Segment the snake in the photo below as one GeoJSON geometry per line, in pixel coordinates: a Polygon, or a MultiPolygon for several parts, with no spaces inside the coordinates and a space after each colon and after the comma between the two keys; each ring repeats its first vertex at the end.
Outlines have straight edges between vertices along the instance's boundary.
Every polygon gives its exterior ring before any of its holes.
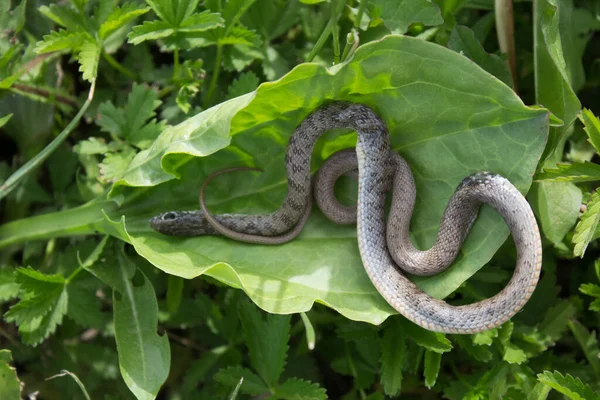
{"type": "Polygon", "coordinates": [[[318,205],[327,217],[338,223],[356,223],[359,252],[366,273],[381,296],[398,312],[409,320],[430,331],[459,334],[472,334],[496,328],[507,321],[523,308],[535,289],[541,272],[542,255],[540,233],[532,209],[520,191],[506,178],[490,172],[477,172],[463,179],[450,199],[441,220],[436,242],[428,251],[415,248],[410,239],[410,222],[416,198],[416,186],[408,163],[392,149],[387,125],[370,107],[357,103],[335,101],[317,108],[302,121],[290,138],[285,156],[288,190],[280,208],[268,214],[229,214],[211,215],[204,201],[204,191],[210,179],[205,180],[200,193],[201,211],[169,211],[153,217],[150,223],[154,230],[171,236],[222,235],[237,240],[259,244],[282,244],[297,236],[308,218],[312,204],[311,196],[313,191],[318,205]],[[515,269],[507,285],[493,297],[467,305],[452,305],[423,291],[408,278],[407,274],[432,275],[449,267],[456,257],[476,218],[482,204],[488,204],[501,215],[510,229],[517,252],[515,269]],[[325,162],[314,178],[310,174],[311,154],[318,138],[331,129],[351,129],[357,133],[357,147],[336,153],[325,162]],[[358,194],[356,206],[342,206],[332,193],[335,182],[341,175],[358,176],[358,194]],[[385,201],[390,190],[392,198],[390,211],[386,222],[385,201]]]}

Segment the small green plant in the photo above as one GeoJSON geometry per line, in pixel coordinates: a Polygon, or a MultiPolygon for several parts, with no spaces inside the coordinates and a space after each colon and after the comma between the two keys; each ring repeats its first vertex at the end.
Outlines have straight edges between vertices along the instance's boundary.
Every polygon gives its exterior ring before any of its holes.
{"type": "MultiPolygon", "coordinates": [[[[412,398],[489,399],[600,399],[600,352],[596,333],[600,327],[600,194],[599,53],[600,7],[592,0],[514,2],[483,0],[132,0],[8,1],[0,2],[0,307],[0,399],[42,398],[47,399],[291,399],[295,400],[412,398]],[[410,161],[419,192],[411,229],[414,243],[423,248],[431,245],[449,197],[462,177],[484,169],[503,174],[528,196],[543,235],[543,275],[529,303],[512,320],[495,329],[473,335],[447,335],[427,331],[396,314],[372,286],[363,269],[356,241],[356,227],[332,225],[316,208],[301,236],[285,246],[253,246],[216,237],[172,238],[154,232],[147,221],[167,209],[197,210],[200,184],[212,172],[231,166],[261,167],[263,174],[225,175],[207,193],[213,213],[274,211],[285,194],[284,158],[290,134],[309,112],[331,99],[362,102],[376,109],[388,124],[394,149],[410,161]]],[[[469,304],[498,294],[512,275],[516,252],[502,218],[484,207],[453,268],[437,276],[411,279],[426,292],[455,304],[469,304]]],[[[355,145],[355,133],[331,132],[315,146],[313,172],[332,152],[355,145]]],[[[339,198],[352,203],[356,187],[341,181],[339,198]]]]}

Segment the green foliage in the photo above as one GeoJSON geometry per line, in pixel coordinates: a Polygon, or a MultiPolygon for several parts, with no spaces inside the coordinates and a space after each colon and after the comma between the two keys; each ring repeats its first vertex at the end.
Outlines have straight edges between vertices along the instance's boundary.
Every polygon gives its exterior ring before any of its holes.
{"type": "Polygon", "coordinates": [[[557,371],[552,372],[548,371],[544,371],[544,373],[538,374],[538,379],[543,383],[549,386],[553,389],[563,394],[570,399],[575,400],[592,400],[599,399],[600,395],[594,391],[591,387],[583,383],[577,378],[575,378],[568,374],[564,375],[557,371]]]}
{"type": "Polygon", "coordinates": [[[0,397],[7,400],[17,400],[21,399],[21,383],[18,378],[15,368],[10,365],[12,361],[11,350],[0,350],[0,397]]]}
{"type": "MultiPolygon", "coordinates": [[[[598,51],[599,9],[591,0],[514,2],[516,60],[499,50],[497,19],[502,15],[488,0],[132,0],[2,1],[0,5],[0,182],[0,303],[2,310],[0,365],[0,398],[239,399],[362,399],[407,398],[492,399],[599,399],[600,260],[599,191],[598,51]],[[374,108],[388,124],[393,147],[412,165],[419,196],[411,223],[412,241],[420,248],[431,246],[448,199],[464,176],[483,169],[504,175],[527,195],[539,223],[543,241],[543,272],[538,288],[520,313],[500,327],[474,335],[447,335],[427,331],[396,314],[375,290],[362,268],[354,226],[336,226],[315,209],[300,237],[284,246],[255,246],[215,237],[175,238],[152,232],[147,219],[165,210],[198,210],[198,186],[210,173],[231,166],[261,167],[263,174],[227,174],[209,187],[208,202],[214,213],[273,212],[285,194],[285,149],[295,126],[320,104],[333,99],[362,102],[374,108]],[[509,60],[517,65],[512,77],[509,60]]],[[[457,306],[478,302],[499,293],[513,274],[516,253],[502,218],[485,205],[455,263],[443,273],[432,277],[409,277],[422,289],[457,306]]],[[[313,173],[334,151],[355,145],[356,134],[333,131],[317,143],[313,156],[313,173]]],[[[342,201],[352,204],[357,186],[342,181],[336,191],[342,201]]]]}

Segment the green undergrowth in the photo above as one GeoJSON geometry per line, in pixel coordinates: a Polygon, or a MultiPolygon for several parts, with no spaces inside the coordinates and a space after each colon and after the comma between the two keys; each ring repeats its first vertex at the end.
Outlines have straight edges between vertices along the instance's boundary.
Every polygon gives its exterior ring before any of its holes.
{"type": "MultiPolygon", "coordinates": [[[[515,2],[513,14],[502,11],[512,2],[485,0],[136,0],[4,1],[0,2],[0,307],[0,399],[40,398],[49,399],[292,399],[296,400],[413,398],[482,399],[600,399],[600,353],[596,332],[600,325],[600,196],[595,182],[600,181],[599,54],[600,5],[590,0],[542,0],[515,2]],[[211,173],[231,166],[259,167],[263,172],[238,172],[221,176],[209,187],[207,203],[214,213],[264,213],[276,209],[286,194],[285,149],[296,126],[318,106],[336,100],[364,103],[376,111],[388,126],[393,147],[410,165],[419,192],[411,223],[411,238],[420,249],[432,245],[447,201],[465,176],[484,170],[504,175],[526,196],[536,215],[543,241],[543,275],[530,301],[512,320],[497,328],[475,335],[447,335],[426,331],[398,315],[373,287],[362,266],[354,227],[330,223],[315,207],[300,237],[282,246],[249,245],[220,237],[169,238],[150,229],[149,217],[170,210],[197,210],[199,185],[211,173]]],[[[433,277],[410,277],[425,292],[455,304],[468,304],[496,295],[512,276],[517,252],[501,217],[485,205],[452,267],[433,277]]],[[[327,133],[316,145],[311,166],[313,173],[335,151],[356,145],[356,133],[341,130],[327,133]]],[[[335,191],[344,202],[355,202],[356,185],[344,180],[335,191]]]]}

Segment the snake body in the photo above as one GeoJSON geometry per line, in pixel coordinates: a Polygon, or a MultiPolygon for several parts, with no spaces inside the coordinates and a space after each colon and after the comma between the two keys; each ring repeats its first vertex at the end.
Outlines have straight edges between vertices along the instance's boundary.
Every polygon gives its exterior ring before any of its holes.
{"type": "Polygon", "coordinates": [[[535,288],[541,271],[541,242],[537,225],[531,208],[519,191],[505,178],[491,173],[477,173],[464,179],[450,200],[441,221],[437,242],[428,251],[420,251],[413,246],[409,237],[409,224],[416,196],[416,190],[410,169],[405,160],[391,150],[389,133],[385,124],[372,109],[360,104],[336,102],[318,109],[304,120],[291,137],[286,154],[288,192],[280,209],[272,213],[263,215],[209,214],[201,194],[202,212],[167,212],[153,218],[151,224],[154,229],[165,234],[184,236],[219,233],[232,238],[255,243],[276,244],[289,240],[299,233],[310,211],[311,192],[310,160],[315,141],[325,132],[337,128],[354,129],[358,135],[356,151],[344,151],[332,156],[319,172],[314,183],[317,202],[327,216],[337,222],[348,223],[356,221],[359,250],[367,274],[376,288],[389,304],[408,319],[429,330],[450,333],[474,333],[494,328],[508,320],[524,306],[535,288]],[[447,268],[454,259],[477,216],[481,203],[487,203],[503,216],[510,229],[517,248],[517,261],[513,276],[505,288],[493,297],[470,305],[454,306],[426,294],[401,273],[399,268],[417,275],[430,275],[447,268]],[[357,167],[359,184],[357,207],[344,207],[334,199],[332,186],[340,175],[352,173],[357,167]],[[386,226],[383,203],[392,186],[392,205],[386,226]]]}

